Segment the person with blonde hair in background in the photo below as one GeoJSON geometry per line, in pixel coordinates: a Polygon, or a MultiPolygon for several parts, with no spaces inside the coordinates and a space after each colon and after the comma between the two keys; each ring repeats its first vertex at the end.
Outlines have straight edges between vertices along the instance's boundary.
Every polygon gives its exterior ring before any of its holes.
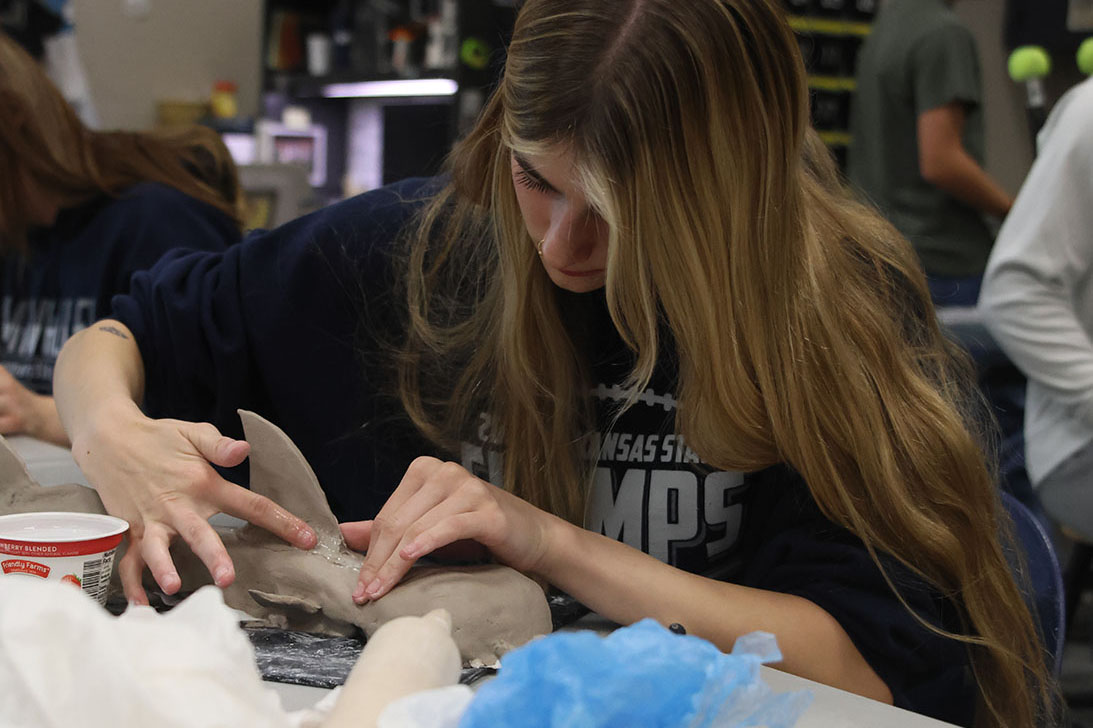
{"type": "Polygon", "coordinates": [[[111,297],[126,291],[132,273],[152,266],[166,250],[182,246],[216,251],[239,239],[241,229],[236,211],[240,193],[233,164],[221,141],[210,129],[195,129],[167,134],[98,132],[87,129],[35,60],[7,36],[0,34],[0,347],[0,434],[25,434],[60,444],[68,444],[51,397],[53,364],[68,336],[109,313],[111,297]]]}
{"type": "Polygon", "coordinates": [[[275,504],[221,478],[213,467],[241,464],[249,446],[236,438],[235,407],[249,407],[282,426],[311,463],[351,546],[368,551],[354,600],[381,600],[419,557],[478,554],[537,576],[618,624],[654,617],[728,649],[740,635],[762,629],[777,635],[786,671],[963,725],[1029,726],[1052,717],[1055,695],[1037,632],[1002,549],[1010,529],[984,451],[986,438],[968,365],[941,335],[914,251],[897,232],[840,187],[834,163],[808,124],[808,89],[796,42],[775,0],[528,0],[520,10],[500,85],[439,181],[408,181],[340,203],[218,254],[173,255],[135,278],[132,293],[115,301],[114,319],[74,336],[60,356],[54,385],[75,456],[111,512],[130,521],[132,543],[119,569],[130,600],[144,601],[144,566],[168,594],[182,587],[167,546],[181,536],[223,585],[235,578],[230,558],[204,519],[220,510],[255,522],[303,549],[316,543],[308,525],[275,504]]]}

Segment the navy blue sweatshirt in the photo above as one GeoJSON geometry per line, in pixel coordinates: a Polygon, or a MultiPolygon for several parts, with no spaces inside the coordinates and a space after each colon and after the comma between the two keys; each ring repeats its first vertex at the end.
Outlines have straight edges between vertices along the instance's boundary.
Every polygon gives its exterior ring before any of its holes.
{"type": "Polygon", "coordinates": [[[28,237],[28,253],[0,257],[0,318],[0,363],[25,386],[40,394],[51,394],[54,362],[63,344],[73,334],[110,313],[112,296],[127,291],[132,273],[151,267],[166,251],[179,246],[218,251],[241,237],[235,223],[220,211],[173,188],[153,183],[142,183],[129,188],[116,198],[101,196],[80,205],[62,210],[51,228],[33,230],[28,237]]]}
{"type": "MultiPolygon", "coordinates": [[[[429,183],[412,180],[339,203],[218,253],[174,252],[134,278],[131,294],[114,298],[114,315],[134,332],[146,369],[146,413],[212,423],[229,435],[241,436],[236,408],[252,409],[282,427],[312,465],[339,521],[372,518],[416,455],[437,454],[401,418],[383,359],[384,347],[397,340],[402,316],[392,292],[394,242],[429,192],[429,183]]],[[[601,294],[561,294],[562,311],[588,323],[596,397],[604,426],[589,441],[589,456],[598,460],[586,526],[689,571],[810,599],[835,617],[894,695],[897,705],[957,723],[970,724],[974,693],[963,648],[923,630],[899,603],[857,538],[823,517],[800,476],[784,465],[753,473],[721,473],[703,463],[674,432],[674,375],[664,366],[638,404],[607,430],[629,357],[608,318],[601,294]]],[[[894,563],[888,565],[909,603],[930,622],[956,630],[955,615],[938,596],[894,563]]],[[[496,481],[502,453],[486,416],[458,456],[473,473],[496,481]]]]}

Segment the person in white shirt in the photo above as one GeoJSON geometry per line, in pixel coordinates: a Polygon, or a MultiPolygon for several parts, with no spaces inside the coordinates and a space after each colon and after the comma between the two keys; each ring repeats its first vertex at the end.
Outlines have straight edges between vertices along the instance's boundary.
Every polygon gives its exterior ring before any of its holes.
{"type": "Polygon", "coordinates": [[[1093,133],[1093,80],[1087,80],[1060,99],[1039,136],[1040,153],[997,239],[987,267],[979,307],[989,329],[1003,349],[1028,377],[1025,429],[1027,470],[1049,517],[1084,537],[1093,540],[1093,133]]]}

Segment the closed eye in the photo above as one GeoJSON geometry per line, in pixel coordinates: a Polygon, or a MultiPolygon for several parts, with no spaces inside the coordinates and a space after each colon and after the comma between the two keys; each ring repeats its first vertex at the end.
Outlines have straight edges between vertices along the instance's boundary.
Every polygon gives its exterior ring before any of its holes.
{"type": "Polygon", "coordinates": [[[516,178],[519,184],[530,190],[542,193],[549,193],[555,191],[549,185],[533,176],[523,169],[519,169],[516,173],[516,178]]]}
{"type": "Polygon", "coordinates": [[[553,186],[539,173],[534,168],[528,161],[517,154],[513,155],[519,169],[515,173],[516,181],[526,188],[541,193],[560,194],[558,190],[553,186]]]}

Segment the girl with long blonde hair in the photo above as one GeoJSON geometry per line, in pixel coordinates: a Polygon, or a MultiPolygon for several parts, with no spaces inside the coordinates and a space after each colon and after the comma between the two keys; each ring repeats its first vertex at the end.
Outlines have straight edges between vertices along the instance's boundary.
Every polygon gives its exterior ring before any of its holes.
{"type": "MultiPolygon", "coordinates": [[[[774,0],[527,0],[519,15],[500,86],[439,184],[409,183],[363,196],[244,245],[209,281],[239,280],[227,302],[210,309],[224,323],[191,334],[206,347],[237,325],[246,344],[206,356],[232,371],[217,378],[248,382],[246,397],[220,391],[201,417],[256,403],[281,423],[312,462],[351,545],[368,551],[354,599],[382,599],[420,556],[471,543],[505,564],[535,575],[619,624],[654,616],[729,648],[741,634],[760,629],[777,634],[787,671],[961,724],[1027,726],[1053,719],[1053,690],[1033,621],[1003,554],[1008,523],[985,454],[989,438],[963,361],[942,337],[912,250],[890,226],[845,194],[829,155],[808,126],[806,77],[794,38],[774,0]],[[395,355],[394,386],[408,419],[444,459],[415,458],[390,494],[393,438],[383,380],[369,364],[367,382],[341,380],[338,403],[323,395],[357,360],[302,361],[300,336],[327,345],[362,332],[373,350],[395,355]],[[365,424],[354,438],[334,438],[329,418],[365,424]],[[351,265],[329,265],[330,257],[347,253],[351,265]]],[[[205,264],[159,270],[115,312],[119,319],[74,338],[61,359],[57,385],[77,458],[112,512],[131,520],[136,541],[121,569],[130,599],[143,599],[138,579],[146,563],[164,590],[180,588],[165,546],[180,534],[224,584],[233,578],[228,554],[196,516],[222,509],[253,520],[303,548],[315,542],[308,526],[276,506],[193,466],[194,459],[234,466],[247,448],[211,426],[148,419],[134,407],[142,397],[163,415],[164,390],[178,384],[157,371],[183,348],[155,334],[209,300],[168,303],[155,281],[188,280],[205,264]]]]}
{"type": "Polygon", "coordinates": [[[97,132],[87,128],[35,60],[11,39],[0,32],[0,288],[3,336],[0,340],[0,434],[27,434],[59,443],[67,443],[50,393],[53,364],[67,336],[107,314],[112,296],[125,291],[132,272],[148,267],[169,249],[188,246],[214,251],[238,239],[240,194],[234,164],[216,134],[210,129],[189,129],[168,133],[97,132]]]}

